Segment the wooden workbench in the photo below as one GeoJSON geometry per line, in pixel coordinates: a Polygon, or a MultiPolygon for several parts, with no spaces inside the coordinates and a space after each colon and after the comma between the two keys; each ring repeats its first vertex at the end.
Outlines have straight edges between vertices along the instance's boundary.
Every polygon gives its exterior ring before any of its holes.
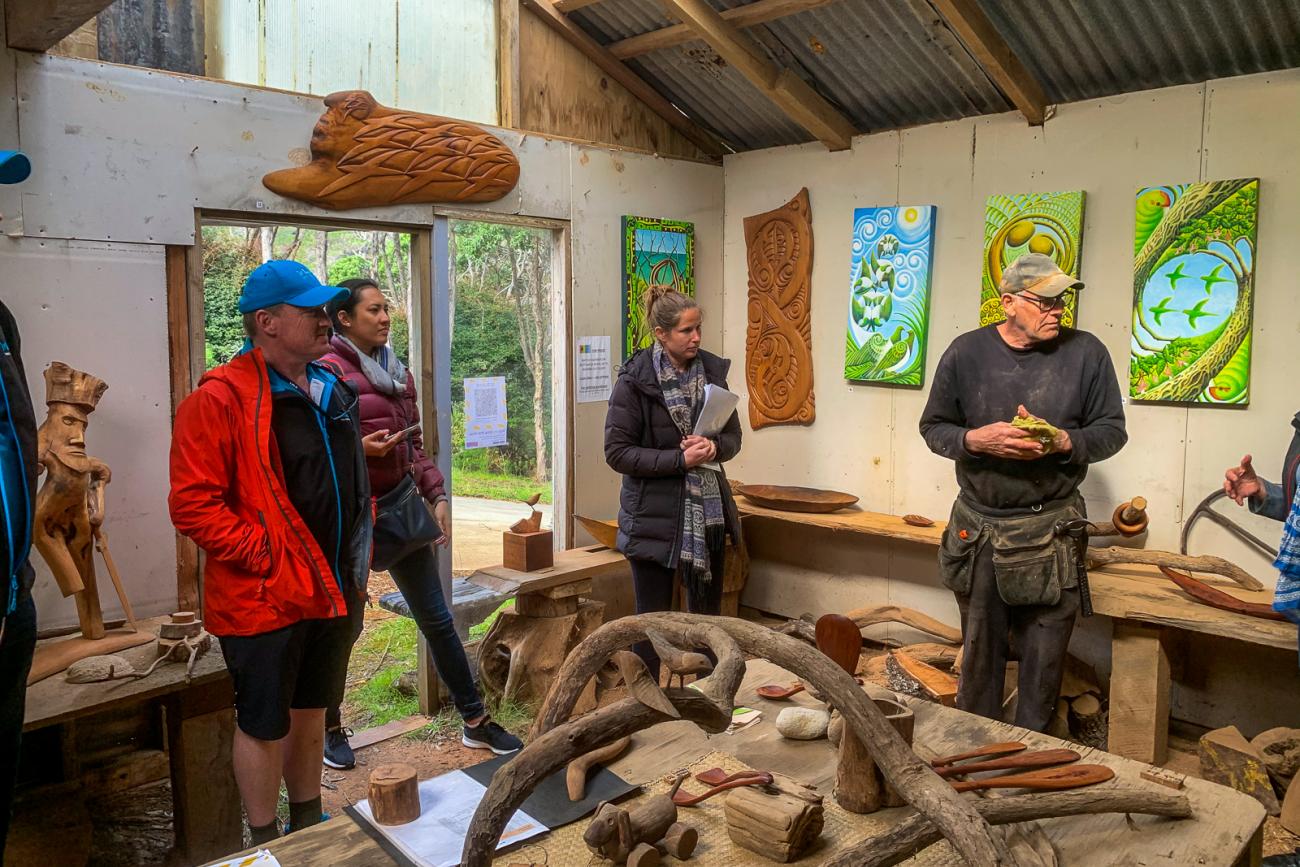
{"type": "MultiPolygon", "coordinates": [[[[164,663],[146,678],[82,684],[68,684],[60,673],[27,688],[24,733],[55,727],[93,726],[106,714],[134,707],[160,721],[166,734],[168,772],[171,778],[176,851],[182,863],[195,864],[237,849],[242,843],[242,816],[230,758],[234,727],[233,689],[215,638],[211,649],[197,661],[190,683],[185,681],[185,664],[164,663]]],[[[140,671],[152,663],[155,652],[153,643],[119,653],[140,671]]],[[[79,771],[75,756],[64,756],[64,767],[74,775],[79,771]]],[[[163,618],[141,621],[141,628],[155,633],[163,618]]],[[[64,737],[63,742],[70,745],[75,739],[64,737]]]]}
{"type": "MultiPolygon", "coordinates": [[[[1170,697],[1169,630],[1178,630],[1293,651],[1297,648],[1297,626],[1215,609],[1194,600],[1151,566],[1117,565],[1088,572],[1094,613],[1113,618],[1108,746],[1113,753],[1141,761],[1160,763],[1166,760],[1170,697]]],[[[793,513],[759,507],[737,498],[742,515],[870,537],[938,546],[946,521],[937,521],[933,527],[919,528],[908,525],[896,516],[853,510],[824,514],[793,513]]],[[[1270,603],[1271,591],[1247,591],[1217,575],[1200,575],[1208,583],[1246,601],[1270,603]]]]}
{"type": "MultiPolygon", "coordinates": [[[[1043,820],[1040,824],[1056,848],[1063,864],[1195,864],[1224,867],[1257,862],[1265,811],[1257,801],[1232,789],[1189,778],[1184,789],[1192,805],[1194,818],[1179,820],[1109,814],[1043,820]]],[[[827,741],[787,741],[775,733],[773,722],[780,709],[796,704],[820,706],[804,693],[791,702],[768,702],[752,692],[758,684],[791,682],[793,675],[764,660],[751,660],[737,698],[740,703],[763,710],[764,720],[731,736],[707,736],[690,722],[671,722],[633,736],[633,748],[609,768],[630,782],[645,783],[717,749],[726,752],[752,767],[782,772],[814,785],[829,797],[835,776],[836,752],[827,741]]],[[[1116,780],[1101,785],[1162,789],[1139,778],[1146,765],[926,702],[906,699],[916,714],[915,745],[924,757],[952,753],[983,743],[1023,739],[1032,748],[1070,747],[1084,752],[1083,762],[1106,764],[1116,770],[1116,780]]],[[[351,818],[344,816],[294,834],[268,847],[284,867],[307,867],[321,864],[384,867],[396,864],[351,818]]],[[[907,806],[861,817],[861,837],[888,826],[912,811],[907,806]]],[[[908,863],[929,864],[956,863],[948,847],[938,844],[908,863]]],[[[527,844],[530,853],[547,844],[545,835],[527,844]]],[[[708,853],[696,853],[701,864],[718,863],[703,857],[708,853]]],[[[511,863],[508,855],[497,863],[511,863]]],[[[701,809],[695,816],[711,815],[701,809]]]]}

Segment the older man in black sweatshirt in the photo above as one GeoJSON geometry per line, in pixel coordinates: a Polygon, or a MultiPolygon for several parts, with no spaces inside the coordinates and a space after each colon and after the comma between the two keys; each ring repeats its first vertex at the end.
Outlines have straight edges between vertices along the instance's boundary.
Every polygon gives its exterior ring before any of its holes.
{"type": "Polygon", "coordinates": [[[1069,298],[1084,285],[1060,270],[1049,256],[1028,253],[1007,268],[999,284],[1005,321],[963,334],[952,343],[939,363],[919,428],[932,452],[954,460],[960,492],[940,549],[940,574],[959,602],[964,640],[963,663],[957,702],[960,709],[1000,719],[1005,666],[1012,644],[1020,660],[1015,724],[1042,732],[1051,719],[1059,691],[1064,658],[1079,606],[1078,570],[1070,540],[1061,533],[1061,523],[1086,516],[1078,489],[1090,465],[1116,454],[1127,440],[1120,390],[1109,355],[1097,337],[1059,324],[1069,298]],[[1010,423],[1017,417],[1045,421],[1056,429],[1054,434],[1043,425],[1027,428],[1010,423]]]}

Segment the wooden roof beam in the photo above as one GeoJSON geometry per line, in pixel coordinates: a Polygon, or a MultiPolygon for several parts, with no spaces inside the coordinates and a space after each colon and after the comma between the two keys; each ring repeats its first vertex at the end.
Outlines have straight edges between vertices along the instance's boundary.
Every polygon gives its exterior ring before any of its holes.
{"type": "Polygon", "coordinates": [[[976,0],[929,0],[931,5],[959,38],[994,84],[1024,116],[1030,125],[1042,125],[1047,117],[1047,97],[1041,85],[1016,56],[995,28],[976,0]]]}
{"type": "Polygon", "coordinates": [[[603,0],[554,0],[554,5],[557,11],[566,14],[572,11],[601,2],[603,0]]]}
{"type": "MultiPolygon", "coordinates": [[[[754,26],[840,1],[836,0],[756,0],[745,5],[720,11],[721,17],[734,26],[743,28],[754,26]]],[[[655,51],[698,40],[700,36],[686,24],[677,24],[610,43],[608,48],[615,57],[624,60],[655,51]]]]}
{"type": "Polygon", "coordinates": [[[856,132],[852,123],[799,76],[767,59],[755,42],[712,8],[706,0],[660,0],[666,11],[690,27],[728,63],[742,74],[793,120],[834,151],[848,149],[856,132]]]}
{"type": "Polygon", "coordinates": [[[620,84],[707,154],[719,157],[729,150],[720,140],[691,120],[632,70],[613,56],[601,45],[562,14],[552,0],[522,0],[523,4],[589,58],[608,75],[620,84]]]}
{"type": "Polygon", "coordinates": [[[4,0],[5,12],[6,42],[10,48],[40,52],[44,52],[72,33],[111,4],[114,0],[4,0]]]}

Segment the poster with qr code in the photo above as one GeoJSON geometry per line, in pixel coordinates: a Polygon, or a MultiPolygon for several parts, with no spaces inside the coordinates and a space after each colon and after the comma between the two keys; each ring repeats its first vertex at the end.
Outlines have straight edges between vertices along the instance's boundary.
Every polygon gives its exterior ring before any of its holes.
{"type": "Polygon", "coordinates": [[[482,378],[465,378],[464,383],[465,407],[465,449],[474,449],[506,445],[507,441],[507,414],[505,377],[486,377],[482,378]]]}

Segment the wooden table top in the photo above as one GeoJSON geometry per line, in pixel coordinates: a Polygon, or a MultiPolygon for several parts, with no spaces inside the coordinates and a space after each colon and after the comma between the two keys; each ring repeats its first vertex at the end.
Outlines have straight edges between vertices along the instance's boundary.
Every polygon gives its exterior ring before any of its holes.
{"type": "MultiPolygon", "coordinates": [[[[1252,798],[1225,787],[1189,777],[1184,790],[1191,802],[1194,817],[1184,820],[1105,814],[1044,820],[1039,823],[1060,853],[1062,863],[1147,863],[1233,865],[1248,846],[1265,817],[1264,808],[1252,798]],[[1110,853],[1099,862],[1097,854],[1110,853]]],[[[790,701],[772,702],[759,698],[753,690],[761,684],[791,682],[794,675],[765,660],[751,660],[737,697],[738,703],[763,711],[764,720],[733,735],[707,736],[690,722],[670,722],[633,736],[633,747],[609,768],[630,782],[645,783],[664,775],[666,769],[685,767],[712,750],[724,750],[752,767],[782,772],[814,785],[830,796],[838,754],[828,741],[789,741],[776,734],[774,721],[781,708],[793,706],[822,707],[803,692],[790,701]]],[[[1146,765],[924,701],[904,699],[916,714],[915,746],[924,757],[956,753],[981,743],[1022,740],[1032,749],[1068,747],[1083,753],[1083,762],[1110,765],[1117,778],[1100,786],[1138,787],[1161,792],[1169,791],[1139,778],[1146,765]]],[[[291,835],[268,847],[284,867],[306,867],[319,864],[384,866],[396,863],[346,815],[291,835]]],[[[912,812],[905,806],[862,817],[864,822],[887,824],[912,812]]],[[[921,854],[916,863],[955,863],[938,845],[921,854]]],[[[545,835],[534,842],[544,847],[545,835]]]]}
{"type": "Polygon", "coordinates": [[[590,545],[554,553],[554,566],[530,572],[523,572],[498,565],[481,568],[466,578],[469,583],[503,593],[510,596],[537,592],[586,580],[621,569],[627,560],[621,552],[599,545],[590,545]]]}
{"type": "MultiPolygon", "coordinates": [[[[221,651],[214,638],[211,649],[196,662],[191,683],[185,681],[186,665],[177,663],[164,663],[146,678],[136,678],[81,684],[68,683],[61,672],[27,688],[24,731],[32,730],[105,711],[116,707],[137,703],[228,677],[221,651]]],[[[156,653],[154,644],[150,643],[117,653],[129,661],[136,670],[143,670],[153,663],[156,653]]],[[[140,621],[141,629],[157,633],[158,624],[168,619],[160,617],[140,621]]]]}

